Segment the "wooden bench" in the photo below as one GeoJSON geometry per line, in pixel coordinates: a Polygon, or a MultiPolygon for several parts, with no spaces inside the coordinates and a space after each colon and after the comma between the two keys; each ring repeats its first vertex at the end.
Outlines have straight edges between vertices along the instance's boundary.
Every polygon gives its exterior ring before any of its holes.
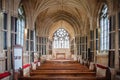
{"type": "Polygon", "coordinates": [[[37,76],[33,77],[22,77],[18,79],[20,80],[106,80],[106,78],[102,77],[42,77],[37,76]]]}
{"type": "MultiPolygon", "coordinates": [[[[60,66],[62,67],[40,67],[36,69],[39,70],[78,70],[85,69],[85,68],[77,67],[64,67],[60,66]]],[[[88,69],[86,67],[86,71],[87,70],[90,70],[88,69]]]]}
{"type": "Polygon", "coordinates": [[[106,80],[105,77],[96,77],[96,72],[91,72],[87,67],[82,65],[79,63],[75,61],[64,61],[66,62],[60,61],[44,61],[46,62],[40,65],[42,66],[39,66],[35,69],[37,70],[31,70],[30,75],[30,77],[24,77],[18,78],[21,80],[106,80]]]}
{"type": "Polygon", "coordinates": [[[52,76],[52,75],[56,76],[63,75],[63,76],[65,75],[68,76],[66,75],[71,76],[96,76],[96,73],[94,72],[74,72],[76,71],[72,72],[74,71],[68,72],[62,71],[64,72],[60,71],[58,72],[32,72],[31,71],[30,76],[41,75],[47,75],[52,76]]]}
{"type": "Polygon", "coordinates": [[[59,71],[66,72],[92,72],[89,70],[90,71],[86,70],[80,69],[82,70],[33,70],[30,72],[61,72],[59,71]]]}
{"type": "Polygon", "coordinates": [[[66,63],[74,64],[79,62],[76,61],[46,61],[44,62],[49,64],[50,63],[56,64],[57,63],[63,63],[68,64],[66,63]]]}

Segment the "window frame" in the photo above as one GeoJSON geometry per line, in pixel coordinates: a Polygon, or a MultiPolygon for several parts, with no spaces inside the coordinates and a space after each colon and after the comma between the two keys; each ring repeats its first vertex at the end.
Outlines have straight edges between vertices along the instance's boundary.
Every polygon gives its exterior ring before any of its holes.
{"type": "Polygon", "coordinates": [[[53,47],[54,49],[59,48],[70,48],[70,37],[68,32],[63,28],[60,28],[56,30],[53,35],[53,47]]]}
{"type": "Polygon", "coordinates": [[[20,5],[18,9],[18,13],[17,26],[17,45],[19,45],[23,46],[24,44],[24,36],[25,22],[25,17],[24,10],[22,5],[20,5]],[[21,9],[21,13],[20,11],[21,9]]]}
{"type": "Polygon", "coordinates": [[[102,52],[108,52],[109,50],[109,40],[110,42],[109,37],[109,31],[110,33],[109,28],[109,23],[108,12],[108,8],[107,4],[104,4],[101,9],[99,21],[100,27],[100,52],[104,53],[102,52]]]}

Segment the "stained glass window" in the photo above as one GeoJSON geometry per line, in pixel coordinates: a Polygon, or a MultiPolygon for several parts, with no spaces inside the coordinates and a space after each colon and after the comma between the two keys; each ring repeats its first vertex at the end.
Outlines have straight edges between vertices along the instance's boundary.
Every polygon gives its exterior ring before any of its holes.
{"type": "Polygon", "coordinates": [[[17,44],[24,46],[23,45],[24,38],[24,34],[25,20],[24,11],[22,6],[21,5],[18,9],[18,14],[17,27],[17,44]]]}
{"type": "Polygon", "coordinates": [[[108,8],[106,4],[102,7],[102,8],[100,16],[100,32],[101,30],[100,35],[100,50],[102,51],[110,49],[109,48],[109,26],[108,13],[108,8]]]}
{"type": "Polygon", "coordinates": [[[64,29],[63,28],[59,28],[54,34],[53,39],[53,48],[69,48],[69,36],[68,32],[64,29]]]}

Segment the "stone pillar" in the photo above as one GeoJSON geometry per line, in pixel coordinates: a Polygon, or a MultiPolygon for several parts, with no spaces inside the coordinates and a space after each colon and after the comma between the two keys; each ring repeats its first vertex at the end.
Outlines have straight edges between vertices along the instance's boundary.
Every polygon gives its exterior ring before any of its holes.
{"type": "Polygon", "coordinates": [[[118,21],[118,16],[116,12],[116,18],[115,16],[116,20],[114,21],[116,21],[115,25],[116,23],[115,28],[116,26],[115,30],[116,34],[115,32],[115,69],[118,70],[119,70],[119,32],[118,28],[119,30],[118,26],[119,28],[118,21]]]}
{"type": "MultiPolygon", "coordinates": [[[[8,38],[7,43],[8,50],[9,50],[7,54],[8,54],[8,62],[9,60],[8,64],[9,62],[8,66],[9,64],[8,70],[12,69],[11,68],[11,44],[12,46],[11,41],[11,14],[10,13],[11,11],[8,12],[7,21],[7,31],[8,29],[7,36],[7,40],[8,38]]],[[[9,3],[9,5],[12,5],[10,3],[9,3]]],[[[10,6],[9,6],[9,7],[10,10],[10,6]]],[[[13,56],[13,51],[12,54],[13,56]]]]}
{"type": "Polygon", "coordinates": [[[97,58],[96,55],[97,57],[96,46],[96,27],[94,30],[94,61],[96,64],[97,58]]]}

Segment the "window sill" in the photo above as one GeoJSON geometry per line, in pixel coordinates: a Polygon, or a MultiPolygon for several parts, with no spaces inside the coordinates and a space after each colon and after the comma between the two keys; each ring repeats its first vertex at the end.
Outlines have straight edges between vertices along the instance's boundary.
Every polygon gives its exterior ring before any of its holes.
{"type": "Polygon", "coordinates": [[[108,56],[108,52],[104,53],[106,52],[102,53],[99,53],[95,56],[108,56]]]}

